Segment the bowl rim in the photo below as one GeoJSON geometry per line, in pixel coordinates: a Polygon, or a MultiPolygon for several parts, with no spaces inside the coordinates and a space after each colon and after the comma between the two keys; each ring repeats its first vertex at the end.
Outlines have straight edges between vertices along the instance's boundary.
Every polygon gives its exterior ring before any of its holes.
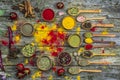
{"type": "MultiPolygon", "coordinates": [[[[21,50],[21,54],[22,53],[24,57],[30,57],[34,54],[36,54],[34,52],[36,51],[36,47],[34,50],[33,54],[30,56],[26,56],[22,51],[22,49],[26,46],[31,45],[32,47],[32,44],[25,44],[21,50]]],[[[34,47],[34,46],[33,45],[33,47],[34,47]]]]}
{"type": "Polygon", "coordinates": [[[39,56],[37,60],[37,66],[40,70],[45,71],[50,70],[52,67],[52,61],[48,55],[44,54],[43,54],[39,56]],[[44,57],[47,57],[48,58],[50,62],[50,66],[45,70],[46,69],[41,69],[40,67],[39,60],[44,57]]]}
{"type": "Polygon", "coordinates": [[[67,52],[62,52],[58,55],[57,60],[57,61],[60,65],[64,66],[67,66],[71,64],[72,60],[72,56],[67,52]],[[63,53],[65,53],[69,55],[71,59],[69,63],[70,64],[61,64],[59,58],[59,56],[63,53]]]}
{"type": "Polygon", "coordinates": [[[81,36],[77,34],[71,34],[71,36],[70,34],[67,40],[67,41],[70,46],[71,47],[75,48],[79,47],[82,43],[81,36]],[[77,36],[81,39],[80,40],[79,46],[72,46],[69,42],[70,38],[75,35],[77,36]]]}
{"type": "Polygon", "coordinates": [[[34,31],[34,26],[30,23],[24,23],[24,24],[20,26],[20,33],[21,31],[22,35],[27,36],[32,36],[35,30],[34,31]],[[30,35],[29,33],[29,35],[24,33],[22,29],[24,25],[25,25],[28,24],[32,27],[32,31],[30,35]]]}
{"type": "Polygon", "coordinates": [[[73,7],[72,7],[67,10],[68,14],[72,16],[76,16],[79,15],[79,8],[75,6],[73,7]],[[78,9],[78,12],[75,14],[71,14],[70,10],[72,10],[70,9],[74,8],[78,9]]]}
{"type": "Polygon", "coordinates": [[[72,30],[76,25],[76,23],[75,18],[74,18],[71,16],[67,16],[63,17],[62,21],[62,25],[64,29],[68,30],[72,30]],[[63,24],[63,20],[68,17],[69,17],[72,19],[73,19],[74,23],[74,25],[72,29],[65,28],[63,24]]]}
{"type": "Polygon", "coordinates": [[[81,25],[81,27],[85,30],[90,30],[92,27],[92,23],[89,21],[91,20],[88,20],[84,21],[81,25]],[[83,26],[85,23],[90,23],[91,25],[91,27],[89,28],[87,28],[83,26]]]}
{"type": "Polygon", "coordinates": [[[41,13],[41,16],[44,21],[49,21],[47,22],[53,21],[55,17],[55,13],[53,9],[49,8],[44,8],[41,13]],[[53,12],[53,16],[54,14],[53,19],[49,20],[46,20],[43,16],[43,12],[48,9],[52,11],[50,12],[53,12]]]}

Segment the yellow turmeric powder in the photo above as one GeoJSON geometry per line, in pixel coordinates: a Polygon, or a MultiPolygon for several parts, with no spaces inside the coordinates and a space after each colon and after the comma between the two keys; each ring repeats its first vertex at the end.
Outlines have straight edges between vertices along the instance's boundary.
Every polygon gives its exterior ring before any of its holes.
{"type": "Polygon", "coordinates": [[[86,38],[85,41],[85,43],[92,44],[90,43],[94,43],[93,42],[92,38],[86,38]]]}

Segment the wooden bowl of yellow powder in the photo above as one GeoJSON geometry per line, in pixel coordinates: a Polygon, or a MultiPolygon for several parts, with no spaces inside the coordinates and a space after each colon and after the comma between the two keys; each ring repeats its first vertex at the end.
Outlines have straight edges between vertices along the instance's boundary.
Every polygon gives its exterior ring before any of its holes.
{"type": "Polygon", "coordinates": [[[69,36],[68,39],[68,44],[72,47],[79,47],[81,44],[81,37],[77,34],[73,34],[69,36]]]}
{"type": "Polygon", "coordinates": [[[64,17],[62,21],[62,25],[65,29],[70,30],[74,28],[76,24],[76,22],[74,18],[70,16],[65,16],[67,17],[64,17]]]}

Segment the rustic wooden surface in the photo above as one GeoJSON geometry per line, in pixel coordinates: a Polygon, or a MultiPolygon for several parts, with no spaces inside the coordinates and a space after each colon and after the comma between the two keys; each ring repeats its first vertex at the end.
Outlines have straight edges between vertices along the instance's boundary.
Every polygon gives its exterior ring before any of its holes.
{"type": "MultiPolygon", "coordinates": [[[[113,57],[97,57],[90,59],[92,60],[96,60],[103,59],[111,61],[113,64],[105,66],[96,65],[84,67],[81,68],[86,69],[100,69],[104,71],[101,73],[83,73],[85,72],[78,74],[81,76],[81,80],[120,80],[120,0],[31,0],[33,6],[35,7],[39,7],[40,9],[41,10],[47,7],[53,8],[55,12],[57,17],[56,22],[59,22],[60,24],[60,20],[64,17],[62,16],[58,16],[57,12],[59,11],[59,10],[55,8],[55,3],[59,1],[63,1],[65,5],[65,8],[62,10],[60,10],[65,12],[67,9],[68,8],[73,6],[77,6],[82,9],[98,9],[98,8],[102,9],[102,13],[98,14],[80,14],[82,15],[89,16],[87,17],[104,16],[108,18],[102,22],[106,23],[111,23],[115,24],[115,28],[108,29],[109,32],[118,35],[114,38],[107,38],[103,39],[106,40],[115,41],[116,42],[116,46],[112,48],[105,48],[105,52],[107,53],[111,53],[112,52],[117,54],[117,56],[113,57]]],[[[0,0],[0,9],[6,9],[6,14],[4,15],[8,15],[8,13],[12,11],[14,12],[15,11],[11,9],[12,4],[13,5],[17,5],[16,4],[21,2],[24,0],[0,0]]],[[[7,78],[7,80],[17,80],[16,76],[15,78],[16,69],[15,71],[15,66],[11,66],[7,65],[9,66],[5,66],[6,72],[12,75],[12,76],[7,78]]],[[[6,31],[7,27],[7,26],[11,26],[14,23],[4,18],[0,17],[0,29],[6,31]]],[[[52,74],[54,78],[53,80],[65,80],[64,77],[58,77],[54,72],[53,74],[51,70],[43,73],[46,77],[48,77],[52,74]]],[[[34,19],[28,19],[24,18],[23,14],[22,14],[18,11],[16,11],[22,19],[26,20],[28,22],[32,22],[33,25],[37,19],[38,20],[40,17],[40,15],[39,14],[35,14],[39,16],[34,19]]],[[[15,59],[9,61],[9,62],[13,62],[17,64],[18,63],[20,62],[24,62],[25,58],[23,57],[15,59]]],[[[7,49],[7,47],[3,47],[1,49],[3,54],[2,55],[4,61],[8,52],[7,49]]],[[[74,49],[69,47],[65,47],[65,51],[67,51],[72,54],[73,51],[77,51],[77,49],[74,49]]],[[[32,71],[31,75],[32,74],[39,69],[36,67],[32,67],[28,65],[27,67],[31,67],[30,68],[32,71]]],[[[76,80],[76,76],[78,75],[71,75],[67,73],[66,74],[66,75],[72,77],[72,80],[76,80]]],[[[29,43],[32,39],[24,38],[23,36],[22,40],[25,41],[27,42],[25,43],[29,43]]],[[[23,79],[21,80],[32,80],[30,75],[23,79]]],[[[95,50],[91,50],[95,53],[100,52],[100,49],[93,49],[95,50]]],[[[103,29],[97,29],[97,32],[99,32],[103,31],[103,29]]],[[[47,80],[49,79],[44,79],[38,78],[35,80],[47,80]]],[[[73,31],[69,31],[69,33],[74,33],[75,31],[74,29],[73,31]]],[[[80,35],[82,35],[83,32],[85,32],[85,30],[82,30],[80,35]]],[[[74,62],[70,65],[76,65],[76,62],[74,62]]],[[[77,26],[80,26],[80,24],[79,22],[77,26]]],[[[95,22],[94,20],[93,23],[95,22]]],[[[67,68],[70,66],[66,67],[67,68]]],[[[1,35],[0,37],[2,37],[1,35]]],[[[20,53],[19,55],[21,55],[20,53]]],[[[5,65],[5,62],[4,63],[5,65]]]]}

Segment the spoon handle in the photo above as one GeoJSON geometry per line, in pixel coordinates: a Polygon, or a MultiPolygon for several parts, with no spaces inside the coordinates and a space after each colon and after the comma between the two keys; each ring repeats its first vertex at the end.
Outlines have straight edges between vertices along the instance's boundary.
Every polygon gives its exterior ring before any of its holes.
{"type": "Polygon", "coordinates": [[[102,72],[102,70],[80,70],[80,72],[102,72]]]}
{"type": "Polygon", "coordinates": [[[108,41],[98,40],[94,40],[93,39],[94,43],[115,43],[112,41],[108,41]]]}
{"type": "Polygon", "coordinates": [[[115,56],[117,55],[113,53],[111,54],[92,54],[95,56],[115,56]]]}
{"type": "Polygon", "coordinates": [[[110,64],[110,62],[105,61],[103,62],[89,62],[89,64],[110,64]]]}
{"type": "Polygon", "coordinates": [[[95,17],[91,18],[86,18],[86,20],[103,20],[107,18],[105,17],[95,17]]]}
{"type": "Polygon", "coordinates": [[[93,48],[101,48],[112,47],[116,45],[114,44],[104,44],[102,45],[94,45],[93,48]]]}
{"type": "Polygon", "coordinates": [[[115,37],[117,35],[113,34],[93,34],[94,37],[115,37]]]}
{"type": "Polygon", "coordinates": [[[95,10],[79,10],[80,13],[99,13],[103,11],[101,9],[97,9],[95,10]]]}
{"type": "Polygon", "coordinates": [[[114,24],[92,24],[92,26],[101,27],[105,28],[103,27],[112,28],[114,27],[114,24]]]}

